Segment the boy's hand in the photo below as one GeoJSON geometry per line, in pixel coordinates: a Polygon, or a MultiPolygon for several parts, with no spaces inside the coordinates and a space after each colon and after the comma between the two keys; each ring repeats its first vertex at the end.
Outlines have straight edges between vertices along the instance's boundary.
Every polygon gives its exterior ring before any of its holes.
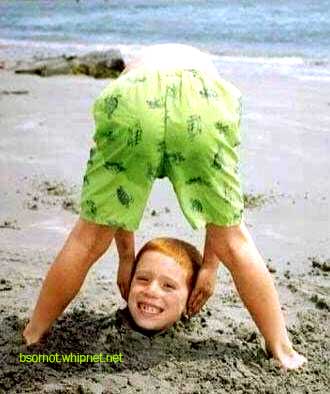
{"type": "Polygon", "coordinates": [[[119,288],[121,295],[125,301],[128,301],[129,289],[130,291],[131,276],[133,267],[134,259],[130,260],[125,260],[121,259],[119,263],[117,277],[117,284],[119,288]]]}
{"type": "Polygon", "coordinates": [[[118,229],[115,234],[115,239],[118,251],[119,263],[117,277],[117,284],[119,288],[121,295],[127,302],[129,293],[131,280],[131,276],[134,262],[135,258],[134,233],[132,232],[121,229],[118,229]]]}
{"type": "Polygon", "coordinates": [[[188,305],[187,312],[189,316],[197,314],[206,302],[212,295],[214,291],[216,282],[217,273],[217,269],[213,267],[202,266],[199,271],[196,283],[188,301],[188,305]]]}

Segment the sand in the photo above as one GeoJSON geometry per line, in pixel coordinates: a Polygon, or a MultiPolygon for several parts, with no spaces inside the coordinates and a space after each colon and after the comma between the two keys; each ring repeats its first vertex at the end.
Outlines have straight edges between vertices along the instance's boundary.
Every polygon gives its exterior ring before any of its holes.
{"type": "MultiPolygon", "coordinates": [[[[78,296],[55,325],[50,335],[42,345],[28,350],[22,343],[21,331],[34,305],[44,276],[77,218],[76,208],[93,130],[90,108],[94,98],[109,81],[67,76],[47,78],[15,74],[9,70],[0,70],[0,254],[0,392],[91,393],[205,393],[327,393],[329,386],[329,287],[328,282],[330,253],[329,196],[329,81],[301,78],[272,70],[261,72],[256,69],[226,66],[221,72],[244,92],[245,104],[243,125],[242,170],[245,191],[257,205],[246,210],[245,220],[274,278],[293,343],[310,361],[301,371],[284,373],[263,353],[261,337],[238,297],[229,274],[222,266],[219,272],[216,291],[201,314],[188,322],[181,322],[166,333],[155,337],[147,337],[130,329],[124,324],[117,311],[125,306],[116,287],[117,256],[114,247],[92,268],[78,296]],[[123,363],[112,364],[102,363],[19,363],[19,354],[70,354],[123,353],[123,363]]],[[[153,236],[168,235],[182,238],[202,247],[204,235],[202,231],[192,231],[180,211],[170,184],[165,180],[155,184],[139,231],[136,236],[138,247],[153,236]]]]}

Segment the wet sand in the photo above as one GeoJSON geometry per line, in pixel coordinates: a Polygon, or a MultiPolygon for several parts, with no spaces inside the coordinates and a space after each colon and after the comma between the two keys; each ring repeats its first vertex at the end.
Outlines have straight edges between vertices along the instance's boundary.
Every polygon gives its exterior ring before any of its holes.
{"type": "MultiPolygon", "coordinates": [[[[247,209],[245,217],[252,234],[275,280],[293,343],[310,361],[302,371],[283,373],[263,352],[261,338],[238,297],[228,273],[222,266],[219,272],[216,292],[202,313],[189,322],[179,323],[165,334],[151,338],[127,329],[115,313],[125,306],[116,287],[117,256],[114,247],[92,268],[80,293],[56,324],[50,335],[40,347],[26,350],[21,340],[21,330],[33,307],[46,272],[77,218],[76,208],[93,130],[90,108],[94,98],[109,81],[67,76],[47,78],[19,75],[7,70],[0,70],[0,260],[0,392],[93,393],[133,393],[137,392],[184,393],[202,392],[237,393],[327,393],[329,385],[329,288],[328,284],[330,249],[329,155],[329,81],[305,80],[273,71],[257,73],[250,70],[226,67],[222,74],[233,82],[244,92],[245,102],[243,126],[242,171],[245,193],[263,197],[257,207],[247,209]],[[64,364],[46,363],[36,364],[18,363],[19,353],[66,354],[122,353],[124,362],[120,364],[64,364]]],[[[160,181],[155,183],[137,238],[137,248],[152,236],[169,235],[185,239],[203,248],[203,232],[192,231],[180,211],[173,191],[168,181],[160,181]]]]}

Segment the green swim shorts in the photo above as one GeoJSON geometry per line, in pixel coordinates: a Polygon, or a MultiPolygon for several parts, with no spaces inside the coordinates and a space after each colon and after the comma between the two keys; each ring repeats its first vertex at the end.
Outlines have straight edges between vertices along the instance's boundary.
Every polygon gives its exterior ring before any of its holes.
{"type": "Polygon", "coordinates": [[[104,89],[96,100],[93,108],[95,123],[94,145],[91,149],[83,184],[81,200],[81,217],[89,221],[133,231],[137,229],[143,214],[154,180],[158,178],[168,177],[172,184],[180,205],[185,216],[194,229],[200,228],[210,223],[222,226],[236,225],[241,222],[243,210],[243,201],[238,172],[238,157],[237,150],[240,140],[239,128],[240,118],[240,92],[231,84],[220,78],[210,76],[196,69],[158,70],[135,69],[121,76],[104,89]]]}

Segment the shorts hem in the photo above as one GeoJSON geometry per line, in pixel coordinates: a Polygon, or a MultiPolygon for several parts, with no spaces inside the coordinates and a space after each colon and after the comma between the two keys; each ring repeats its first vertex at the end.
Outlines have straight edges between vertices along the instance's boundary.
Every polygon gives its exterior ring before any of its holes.
{"type": "Polygon", "coordinates": [[[194,230],[200,230],[206,228],[207,228],[208,225],[215,225],[219,227],[229,227],[236,226],[240,225],[243,221],[243,215],[240,215],[242,216],[238,219],[237,219],[230,221],[224,221],[208,220],[200,221],[198,224],[190,222],[188,219],[188,221],[194,230]]]}
{"type": "Polygon", "coordinates": [[[210,221],[205,224],[205,228],[208,225],[215,225],[221,227],[231,227],[240,225],[243,221],[243,215],[241,215],[239,219],[237,219],[230,221],[224,222],[214,221],[210,221]]]}
{"type": "Polygon", "coordinates": [[[128,231],[132,232],[136,231],[139,227],[131,226],[127,225],[123,223],[117,223],[116,221],[106,220],[99,219],[85,214],[84,213],[80,213],[80,218],[87,221],[95,224],[104,225],[113,228],[117,229],[119,228],[128,231]]]}

